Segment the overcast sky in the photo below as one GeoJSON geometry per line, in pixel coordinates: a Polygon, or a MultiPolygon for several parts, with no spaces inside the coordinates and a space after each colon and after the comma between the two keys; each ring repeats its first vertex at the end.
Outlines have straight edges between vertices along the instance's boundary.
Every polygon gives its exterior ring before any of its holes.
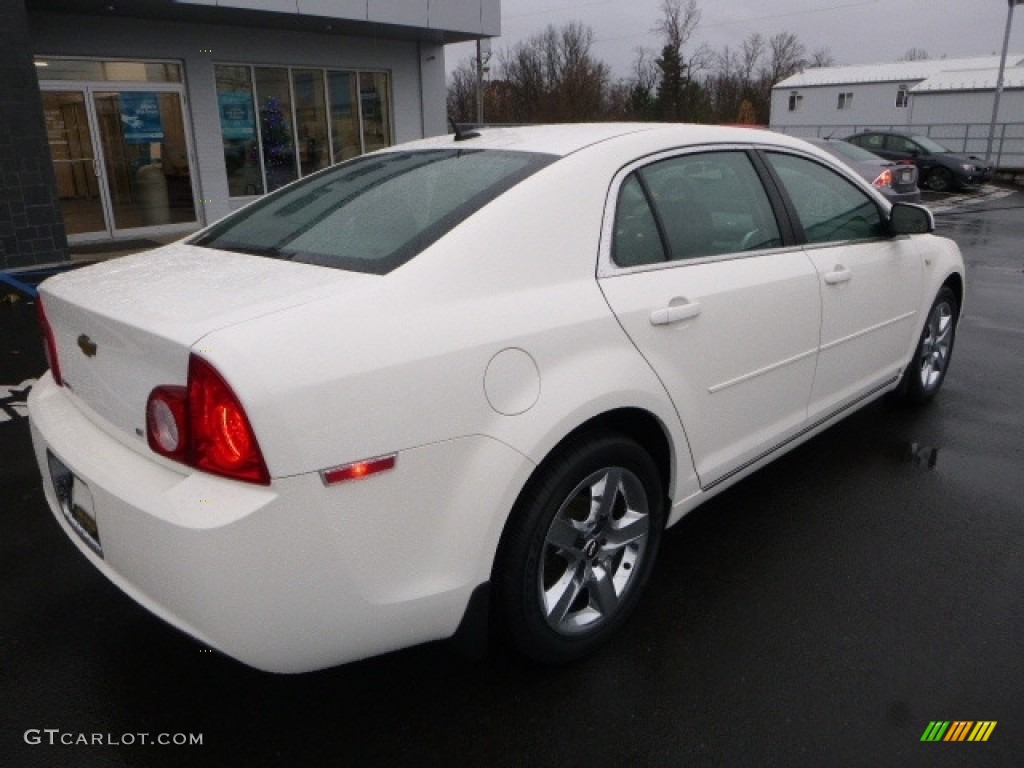
{"type": "MultiPolygon", "coordinates": [[[[910,48],[926,49],[931,58],[991,55],[1001,52],[1008,11],[1008,0],[697,0],[703,18],[690,44],[705,42],[718,52],[729,46],[736,49],[749,34],[756,31],[768,37],[779,32],[793,32],[809,50],[828,47],[838,64],[865,64],[899,60],[910,48]]],[[[660,15],[661,0],[502,0],[502,36],[493,41],[494,54],[542,30],[548,24],[560,25],[577,19],[590,26],[596,35],[592,53],[610,66],[614,78],[629,76],[636,46],[659,48],[658,36],[653,30],[660,15]]],[[[1024,4],[1016,8],[1009,51],[1024,54],[1024,4]]],[[[459,44],[446,48],[446,63],[449,71],[465,58],[475,55],[475,44],[459,44]]]]}

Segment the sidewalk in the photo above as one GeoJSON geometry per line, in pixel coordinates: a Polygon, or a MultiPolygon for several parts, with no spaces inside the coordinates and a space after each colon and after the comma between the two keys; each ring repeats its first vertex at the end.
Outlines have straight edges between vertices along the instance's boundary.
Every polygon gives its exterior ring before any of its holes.
{"type": "Polygon", "coordinates": [[[13,303],[19,298],[33,300],[36,295],[36,286],[45,279],[54,274],[71,269],[156,248],[181,239],[185,235],[177,234],[172,236],[144,239],[140,238],[128,240],[70,244],[68,248],[69,261],[16,269],[9,271],[0,271],[0,303],[13,303]]]}
{"type": "Polygon", "coordinates": [[[179,234],[117,241],[104,241],[89,243],[78,243],[69,245],[69,255],[72,262],[95,262],[123,256],[159,247],[183,238],[187,235],[179,234]]]}

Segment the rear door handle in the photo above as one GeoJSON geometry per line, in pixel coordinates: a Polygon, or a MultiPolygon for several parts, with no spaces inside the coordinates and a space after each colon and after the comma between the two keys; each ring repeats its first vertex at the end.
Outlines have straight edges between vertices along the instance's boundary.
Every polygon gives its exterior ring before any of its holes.
{"type": "Polygon", "coordinates": [[[688,303],[677,305],[673,305],[652,311],[650,317],[651,324],[657,326],[670,324],[693,318],[700,314],[702,307],[699,302],[688,302],[688,303]]]}
{"type": "Polygon", "coordinates": [[[824,279],[825,283],[829,285],[836,285],[845,283],[850,281],[852,277],[852,272],[841,265],[837,265],[834,270],[825,274],[824,279]]]}

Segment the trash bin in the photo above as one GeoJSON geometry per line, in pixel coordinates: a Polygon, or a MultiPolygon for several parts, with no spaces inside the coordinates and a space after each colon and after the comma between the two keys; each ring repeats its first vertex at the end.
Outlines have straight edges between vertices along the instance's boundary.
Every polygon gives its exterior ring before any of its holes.
{"type": "Polygon", "coordinates": [[[137,198],[142,211],[143,220],[146,225],[170,224],[170,211],[167,182],[160,165],[150,164],[139,168],[136,174],[136,188],[137,198]]]}

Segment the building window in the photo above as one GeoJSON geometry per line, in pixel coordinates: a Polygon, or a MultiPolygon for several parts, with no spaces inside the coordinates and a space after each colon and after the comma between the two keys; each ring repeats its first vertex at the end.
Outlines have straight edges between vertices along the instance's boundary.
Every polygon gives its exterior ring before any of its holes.
{"type": "Polygon", "coordinates": [[[363,118],[364,149],[367,153],[390,145],[390,106],[387,75],[382,73],[360,73],[360,101],[363,118]]]}
{"type": "Polygon", "coordinates": [[[838,103],[837,108],[840,110],[847,110],[852,108],[853,100],[853,92],[847,92],[838,94],[838,103]]]}
{"type": "Polygon", "coordinates": [[[907,108],[909,104],[909,93],[907,85],[900,85],[897,92],[895,104],[897,109],[907,108]]]}
{"type": "Polygon", "coordinates": [[[332,147],[334,163],[355,157],[362,153],[362,143],[360,130],[357,86],[355,73],[333,71],[327,73],[332,147]]]}
{"type": "Polygon", "coordinates": [[[257,138],[251,69],[246,66],[217,66],[215,75],[221,126],[224,157],[230,197],[264,194],[263,175],[257,138]]]}
{"type": "Polygon", "coordinates": [[[308,68],[264,67],[245,65],[216,65],[215,72],[225,164],[230,197],[259,195],[274,190],[296,179],[366,152],[391,145],[390,80],[388,73],[347,72],[308,68]]]}
{"type": "Polygon", "coordinates": [[[103,81],[165,83],[182,83],[181,66],[172,62],[120,60],[64,59],[57,57],[34,56],[34,62],[38,78],[42,80],[103,81]]]}
{"type": "Polygon", "coordinates": [[[794,112],[799,111],[802,103],[803,97],[798,91],[791,91],[789,97],[788,108],[790,112],[794,112]]]}
{"type": "Polygon", "coordinates": [[[323,70],[313,70],[297,69],[292,71],[292,79],[295,105],[299,166],[300,174],[304,176],[325,168],[330,163],[330,149],[328,141],[328,132],[324,77],[323,70]]]}

